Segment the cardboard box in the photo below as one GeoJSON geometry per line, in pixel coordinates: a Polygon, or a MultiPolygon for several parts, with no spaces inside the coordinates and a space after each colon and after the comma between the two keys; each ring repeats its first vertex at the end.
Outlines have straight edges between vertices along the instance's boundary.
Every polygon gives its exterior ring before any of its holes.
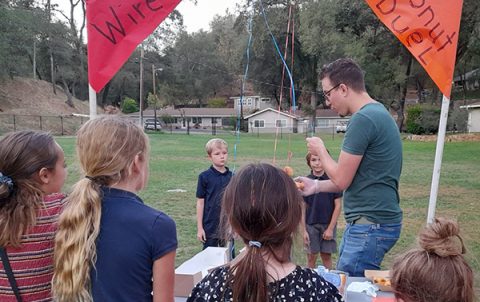
{"type": "Polygon", "coordinates": [[[175,282],[174,295],[178,297],[188,297],[194,286],[208,274],[209,270],[227,263],[228,259],[228,253],[227,248],[217,247],[208,247],[180,265],[175,271],[175,282]]]}
{"type": "Polygon", "coordinates": [[[374,284],[378,286],[381,291],[383,291],[392,292],[393,290],[391,286],[389,285],[385,285],[381,283],[378,282],[378,279],[388,280],[389,283],[390,279],[390,271],[388,270],[365,270],[364,273],[366,278],[370,280],[374,284]]]}

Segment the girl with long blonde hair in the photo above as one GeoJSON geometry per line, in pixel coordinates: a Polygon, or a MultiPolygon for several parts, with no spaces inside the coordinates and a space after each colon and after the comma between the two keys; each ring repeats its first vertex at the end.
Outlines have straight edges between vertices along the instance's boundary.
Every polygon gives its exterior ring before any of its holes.
{"type": "Polygon", "coordinates": [[[66,207],[60,218],[59,227],[55,241],[55,270],[53,282],[53,291],[55,299],[59,301],[173,301],[174,262],[177,245],[175,222],[165,214],[146,205],[136,194],[147,185],[148,174],[149,141],[142,129],[129,120],[118,117],[105,116],[89,121],[81,127],[77,134],[76,148],[80,167],[85,176],[74,185],[73,190],[67,199],[66,207]]]}

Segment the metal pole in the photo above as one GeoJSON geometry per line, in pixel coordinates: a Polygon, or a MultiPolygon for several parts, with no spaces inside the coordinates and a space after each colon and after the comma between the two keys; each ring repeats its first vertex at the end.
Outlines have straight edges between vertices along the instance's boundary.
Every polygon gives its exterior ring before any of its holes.
{"type": "Polygon", "coordinates": [[[143,102],[143,65],[144,51],[143,46],[141,46],[140,51],[141,52],[140,59],[140,89],[139,87],[140,90],[139,95],[140,93],[139,100],[140,112],[140,116],[139,123],[142,128],[144,127],[143,124],[143,107],[144,109],[143,102]]]}
{"type": "Polygon", "coordinates": [[[441,113],[438,132],[436,150],[432,180],[428,211],[427,223],[432,223],[435,216],[436,203],[437,199],[439,183],[440,175],[443,153],[447,122],[449,107],[449,99],[443,94],[441,113]]]}
{"type": "Polygon", "coordinates": [[[90,84],[89,85],[89,108],[90,120],[94,119],[96,117],[97,113],[96,111],[97,97],[95,90],[92,88],[90,84]]]}
{"type": "Polygon", "coordinates": [[[157,116],[156,112],[157,106],[157,101],[156,88],[155,79],[156,71],[155,66],[156,65],[152,64],[152,76],[153,86],[154,104],[154,120],[155,122],[154,126],[155,132],[157,129],[157,116]]]}

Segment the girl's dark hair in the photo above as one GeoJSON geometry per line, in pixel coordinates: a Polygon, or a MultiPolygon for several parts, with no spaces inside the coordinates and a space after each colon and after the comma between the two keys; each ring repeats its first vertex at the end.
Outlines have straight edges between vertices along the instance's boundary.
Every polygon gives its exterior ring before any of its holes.
{"type": "Polygon", "coordinates": [[[392,277],[391,281],[397,297],[407,302],[471,302],[475,301],[473,286],[473,271],[463,257],[465,249],[458,225],[455,221],[438,217],[420,233],[418,241],[420,247],[409,251],[395,259],[392,269],[392,277]]]}
{"type": "Polygon", "coordinates": [[[290,261],[290,254],[293,238],[293,234],[298,228],[302,214],[301,209],[302,199],[292,179],[283,171],[269,164],[250,164],[239,171],[232,179],[225,191],[222,206],[222,217],[227,220],[231,227],[242,239],[247,246],[246,255],[230,268],[230,276],[227,282],[232,289],[233,301],[252,301],[259,302],[268,300],[268,290],[266,264],[268,260],[264,256],[275,258],[278,262],[283,263],[290,261]],[[248,246],[250,241],[257,241],[261,243],[261,248],[248,246]]]}
{"type": "Polygon", "coordinates": [[[36,174],[43,168],[53,169],[58,159],[58,155],[54,138],[49,133],[27,130],[10,133],[4,136],[0,141],[0,172],[5,176],[11,179],[12,186],[2,182],[0,185],[0,246],[10,246],[19,247],[21,243],[21,236],[32,226],[36,224],[36,212],[41,206],[44,194],[40,188],[39,181],[36,174]]]}

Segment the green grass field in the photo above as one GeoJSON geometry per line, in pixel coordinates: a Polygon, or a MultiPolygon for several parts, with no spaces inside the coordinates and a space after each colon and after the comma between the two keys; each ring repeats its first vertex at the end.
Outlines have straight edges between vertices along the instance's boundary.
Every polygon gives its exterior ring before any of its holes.
{"type": "MultiPolygon", "coordinates": [[[[201,250],[201,244],[196,240],[195,195],[198,174],[210,166],[203,147],[211,135],[160,134],[150,134],[151,147],[150,178],[148,186],[140,194],[146,203],[165,212],[176,220],[179,243],[177,254],[177,266],[201,250]],[[166,192],[174,189],[184,189],[186,193],[166,192]]],[[[445,145],[436,214],[440,216],[453,218],[459,221],[468,251],[467,258],[476,273],[477,281],[480,274],[480,208],[478,204],[480,193],[480,142],[450,142],[445,145]]],[[[400,184],[401,206],[404,211],[404,226],[400,240],[384,260],[383,267],[388,269],[394,257],[409,248],[415,246],[415,236],[426,222],[428,204],[435,151],[435,143],[403,140],[404,153],[403,170],[400,184]]],[[[275,136],[271,135],[257,135],[242,134],[238,142],[234,135],[220,136],[229,143],[229,167],[234,170],[250,162],[273,162],[275,136]],[[237,154],[234,160],[234,146],[237,141],[237,154]]],[[[285,135],[277,141],[276,164],[280,168],[288,164],[295,169],[295,175],[307,175],[309,171],[304,159],[306,151],[305,137],[299,134],[285,135]],[[289,150],[293,155],[291,161],[286,160],[289,150]]],[[[58,141],[64,148],[68,164],[69,177],[64,191],[69,192],[71,186],[80,176],[78,166],[75,162],[74,138],[58,137],[58,141]]],[[[323,138],[333,157],[338,157],[343,136],[325,135],[323,138]]],[[[304,265],[306,260],[301,243],[301,238],[298,238],[294,255],[294,261],[304,265]]],[[[340,239],[345,224],[342,217],[339,222],[338,236],[340,239]]]]}

